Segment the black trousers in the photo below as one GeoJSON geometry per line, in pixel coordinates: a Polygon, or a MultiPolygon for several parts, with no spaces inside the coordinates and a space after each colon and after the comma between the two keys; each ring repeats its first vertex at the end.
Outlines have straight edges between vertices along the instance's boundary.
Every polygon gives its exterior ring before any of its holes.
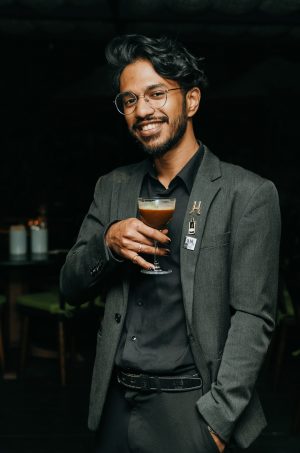
{"type": "Polygon", "coordinates": [[[95,438],[94,453],[218,453],[218,449],[209,432],[206,424],[197,409],[195,403],[201,395],[202,389],[182,392],[149,392],[129,390],[118,383],[115,375],[111,382],[99,429],[95,438]]]}

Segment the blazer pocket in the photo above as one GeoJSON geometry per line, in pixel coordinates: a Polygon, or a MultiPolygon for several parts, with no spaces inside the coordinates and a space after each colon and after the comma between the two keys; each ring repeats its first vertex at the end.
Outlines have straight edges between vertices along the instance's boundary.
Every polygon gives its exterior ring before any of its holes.
{"type": "Polygon", "coordinates": [[[208,248],[212,248],[225,246],[229,244],[231,232],[229,231],[227,232],[211,236],[208,235],[203,237],[200,249],[208,248]]]}

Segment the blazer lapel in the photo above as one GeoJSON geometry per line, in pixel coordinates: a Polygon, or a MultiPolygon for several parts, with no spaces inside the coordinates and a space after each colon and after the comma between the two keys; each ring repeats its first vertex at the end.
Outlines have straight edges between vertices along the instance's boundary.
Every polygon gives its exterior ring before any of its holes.
{"type": "Polygon", "coordinates": [[[183,296],[184,305],[187,318],[190,325],[192,324],[192,313],[195,269],[208,213],[211,204],[214,198],[220,189],[220,182],[217,180],[221,177],[220,164],[219,159],[206,148],[205,146],[204,156],[194,182],[183,224],[181,242],[180,261],[183,296]],[[185,242],[188,231],[189,222],[192,217],[196,220],[196,233],[190,236],[196,240],[194,251],[184,247],[185,242]],[[198,204],[201,200],[201,205],[200,214],[195,213],[190,214],[195,200],[198,204]]]}
{"type": "Polygon", "coordinates": [[[146,160],[143,161],[134,168],[133,172],[127,174],[119,183],[118,191],[118,195],[117,218],[120,220],[132,217],[136,217],[137,213],[137,200],[140,194],[143,179],[150,163],[146,160]]]}

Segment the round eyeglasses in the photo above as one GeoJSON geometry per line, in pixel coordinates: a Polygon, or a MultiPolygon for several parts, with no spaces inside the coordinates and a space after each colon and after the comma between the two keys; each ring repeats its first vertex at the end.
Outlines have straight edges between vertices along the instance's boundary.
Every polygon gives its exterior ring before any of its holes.
{"type": "Polygon", "coordinates": [[[160,109],[166,104],[167,100],[167,96],[169,91],[179,90],[182,88],[180,87],[168,89],[163,87],[156,86],[147,88],[143,95],[139,96],[132,92],[131,91],[119,93],[115,98],[114,103],[118,111],[123,115],[128,115],[132,114],[135,110],[139,99],[142,98],[154,109],[160,109]]]}

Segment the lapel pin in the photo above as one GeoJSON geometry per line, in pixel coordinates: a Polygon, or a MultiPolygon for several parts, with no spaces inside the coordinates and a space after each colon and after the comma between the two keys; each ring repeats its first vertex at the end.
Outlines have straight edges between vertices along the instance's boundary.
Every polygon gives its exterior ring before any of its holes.
{"type": "Polygon", "coordinates": [[[197,213],[195,214],[200,215],[201,211],[201,201],[194,201],[193,204],[192,208],[190,212],[190,214],[197,213]]]}

